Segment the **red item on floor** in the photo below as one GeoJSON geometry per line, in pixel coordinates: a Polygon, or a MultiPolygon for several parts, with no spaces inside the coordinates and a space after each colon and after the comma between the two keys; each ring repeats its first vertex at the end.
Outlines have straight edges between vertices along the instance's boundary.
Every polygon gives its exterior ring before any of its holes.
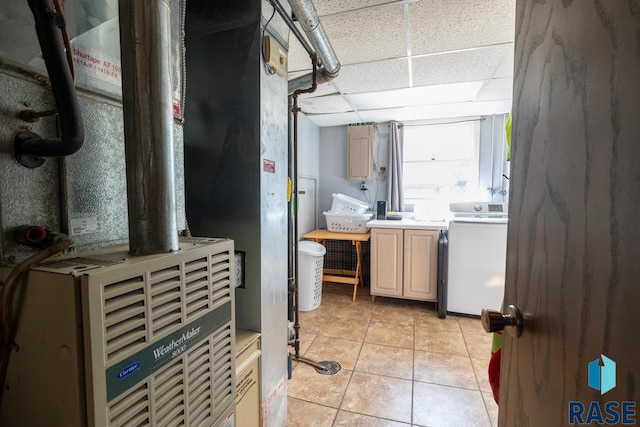
{"type": "Polygon", "coordinates": [[[499,401],[500,370],[501,352],[501,347],[496,352],[492,352],[488,368],[489,381],[493,394],[494,399],[497,405],[499,401]]]}

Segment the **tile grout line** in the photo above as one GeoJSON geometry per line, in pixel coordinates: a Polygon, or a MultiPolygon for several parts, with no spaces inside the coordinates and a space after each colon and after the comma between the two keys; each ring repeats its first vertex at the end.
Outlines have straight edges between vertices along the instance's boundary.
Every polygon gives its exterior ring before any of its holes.
{"type": "MultiPolygon", "coordinates": [[[[357,356],[352,370],[343,393],[334,418],[332,423],[332,427],[334,425],[337,419],[338,415],[341,410],[344,399],[345,398],[355,371],[358,362],[364,345],[364,341],[366,338],[366,332],[360,343],[360,349],[357,356]]],[[[367,332],[371,323],[371,319],[370,317],[367,323],[367,332]]]]}
{"type": "MultiPolygon", "coordinates": [[[[471,358],[471,353],[469,347],[467,343],[467,339],[462,326],[459,321],[458,321],[462,334],[466,349],[467,349],[468,356],[470,360],[476,381],[485,410],[489,422],[489,426],[493,425],[489,411],[486,401],[484,397],[484,392],[483,392],[479,382],[475,367],[471,358]]],[[[472,332],[468,334],[473,335],[472,332]]]]}

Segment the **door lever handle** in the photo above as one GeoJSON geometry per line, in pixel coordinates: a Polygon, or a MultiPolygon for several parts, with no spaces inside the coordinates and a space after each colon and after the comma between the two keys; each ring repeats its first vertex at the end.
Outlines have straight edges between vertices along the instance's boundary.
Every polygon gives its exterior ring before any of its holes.
{"type": "Polygon", "coordinates": [[[509,335],[515,338],[519,337],[522,332],[522,316],[520,310],[514,305],[509,305],[506,309],[504,314],[498,311],[489,309],[483,309],[481,313],[481,320],[484,330],[488,333],[496,332],[506,330],[509,335]]]}

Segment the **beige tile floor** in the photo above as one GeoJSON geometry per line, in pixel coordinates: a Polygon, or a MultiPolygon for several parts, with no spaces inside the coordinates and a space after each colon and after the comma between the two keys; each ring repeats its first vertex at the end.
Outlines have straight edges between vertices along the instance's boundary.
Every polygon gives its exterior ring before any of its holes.
{"type": "Polygon", "coordinates": [[[368,294],[368,288],[359,289],[357,302],[351,303],[351,286],[324,283],[322,305],[316,310],[300,313],[301,355],[316,361],[328,360],[338,362],[342,368],[336,375],[321,375],[307,364],[294,362],[293,376],[288,385],[288,426],[310,427],[315,426],[386,427],[417,426],[440,427],[489,427],[497,425],[498,408],[493,399],[486,375],[490,351],[490,335],[485,333],[478,319],[449,316],[442,320],[437,317],[434,304],[379,297],[373,302],[368,294]]]}

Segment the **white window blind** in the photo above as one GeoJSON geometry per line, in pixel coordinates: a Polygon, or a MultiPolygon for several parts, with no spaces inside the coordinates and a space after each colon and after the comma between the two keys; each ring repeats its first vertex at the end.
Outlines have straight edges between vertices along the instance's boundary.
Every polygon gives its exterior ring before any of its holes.
{"type": "Polygon", "coordinates": [[[438,201],[447,202],[451,200],[471,199],[478,194],[479,162],[479,121],[465,121],[453,123],[418,126],[406,126],[404,133],[403,184],[405,203],[409,205],[414,205],[429,201],[438,201]]]}

